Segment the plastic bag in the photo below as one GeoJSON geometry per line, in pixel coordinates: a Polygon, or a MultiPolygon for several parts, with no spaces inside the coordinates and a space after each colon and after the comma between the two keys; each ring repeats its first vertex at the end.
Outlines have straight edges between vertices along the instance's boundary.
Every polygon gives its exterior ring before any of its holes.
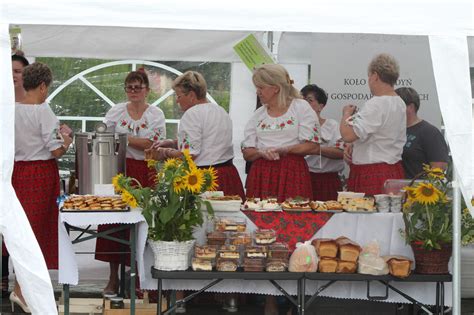
{"type": "Polygon", "coordinates": [[[375,240],[363,247],[361,254],[360,252],[358,267],[358,272],[362,274],[379,275],[385,275],[389,273],[388,265],[384,259],[380,255],[380,247],[378,242],[379,241],[375,240]]]}
{"type": "Polygon", "coordinates": [[[318,265],[318,258],[314,246],[311,245],[311,241],[307,241],[303,243],[297,243],[296,248],[290,258],[289,263],[289,272],[316,272],[318,265]]]}

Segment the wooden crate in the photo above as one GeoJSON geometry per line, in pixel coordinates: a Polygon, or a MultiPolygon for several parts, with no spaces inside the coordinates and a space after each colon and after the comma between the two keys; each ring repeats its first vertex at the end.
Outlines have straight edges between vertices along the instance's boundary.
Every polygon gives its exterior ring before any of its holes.
{"type": "MultiPolygon", "coordinates": [[[[77,314],[84,314],[93,315],[98,314],[98,315],[103,313],[103,299],[97,298],[71,298],[69,301],[69,312],[77,314]]],[[[64,315],[64,304],[58,304],[59,315],[64,315]]]]}
{"type": "MultiPolygon", "coordinates": [[[[157,311],[157,303],[149,303],[143,300],[135,300],[135,315],[156,315],[157,311]]],[[[110,309],[110,301],[108,300],[105,301],[105,306],[103,311],[103,315],[130,315],[130,301],[131,300],[127,299],[123,301],[125,305],[124,309],[110,309]]],[[[162,311],[166,311],[166,300],[167,299],[163,298],[162,311]]]]}

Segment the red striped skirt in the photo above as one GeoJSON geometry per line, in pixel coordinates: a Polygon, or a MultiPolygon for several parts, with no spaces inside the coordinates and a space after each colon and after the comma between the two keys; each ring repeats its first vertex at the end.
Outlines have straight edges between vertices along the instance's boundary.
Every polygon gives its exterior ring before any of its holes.
{"type": "Polygon", "coordinates": [[[356,192],[363,192],[369,195],[382,194],[384,184],[387,179],[404,179],[405,177],[403,167],[401,161],[394,164],[381,163],[357,165],[351,163],[350,169],[350,173],[348,181],[348,190],[356,192]]]}
{"type": "Polygon", "coordinates": [[[237,170],[235,166],[232,163],[231,165],[221,166],[214,167],[217,173],[217,181],[218,185],[217,190],[219,191],[223,191],[225,195],[239,195],[245,202],[245,195],[241,179],[237,170]]]}
{"type": "Polygon", "coordinates": [[[327,201],[330,200],[337,200],[337,192],[341,191],[342,185],[339,176],[337,172],[319,173],[310,172],[311,182],[313,193],[313,200],[327,201]]]}
{"type": "MultiPolygon", "coordinates": [[[[138,160],[127,158],[126,161],[126,175],[134,178],[144,187],[151,187],[154,183],[155,171],[148,168],[146,161],[138,160]]],[[[117,242],[98,237],[96,243],[96,252],[95,259],[98,260],[108,262],[121,263],[121,254],[114,254],[100,253],[103,252],[118,252],[129,251],[129,248],[117,242]]],[[[129,239],[129,230],[111,233],[110,236],[111,236],[127,240],[129,239]]],[[[107,224],[98,226],[98,233],[120,225],[117,224],[107,224]]],[[[126,256],[125,261],[126,265],[130,265],[130,254],[125,254],[126,256]]]]}
{"type": "Polygon", "coordinates": [[[278,160],[272,161],[262,159],[258,159],[253,162],[246,183],[246,196],[262,198],[274,197],[278,198],[278,202],[283,202],[288,198],[292,198],[298,196],[308,198],[312,197],[311,181],[307,164],[303,156],[295,155],[287,155],[278,160]]]}
{"type": "MultiPolygon", "coordinates": [[[[40,247],[47,265],[48,269],[58,269],[58,213],[57,198],[60,192],[60,182],[57,162],[54,158],[50,160],[24,161],[19,161],[15,162],[12,176],[12,185],[29,221],[40,247]]],[[[5,247],[3,248],[3,255],[7,255],[5,247]]]]}

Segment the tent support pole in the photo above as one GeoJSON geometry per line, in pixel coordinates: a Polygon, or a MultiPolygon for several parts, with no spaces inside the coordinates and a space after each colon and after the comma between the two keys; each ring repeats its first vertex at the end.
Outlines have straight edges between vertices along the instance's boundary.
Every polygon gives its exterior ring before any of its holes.
{"type": "Polygon", "coordinates": [[[452,212],[453,218],[453,270],[452,295],[453,315],[457,315],[461,314],[461,245],[461,197],[459,183],[459,177],[456,169],[453,165],[453,214],[452,212]]]}

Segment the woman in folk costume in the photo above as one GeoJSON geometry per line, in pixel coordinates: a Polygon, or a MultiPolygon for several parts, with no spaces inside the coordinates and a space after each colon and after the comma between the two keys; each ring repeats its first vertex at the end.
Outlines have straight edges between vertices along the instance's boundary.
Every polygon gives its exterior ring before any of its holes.
{"type": "Polygon", "coordinates": [[[327,201],[337,199],[337,192],[343,189],[339,175],[344,169],[343,153],[344,145],[339,132],[339,124],[336,120],[322,117],[320,112],[325,108],[328,98],[326,92],[315,84],[311,84],[302,88],[301,93],[305,99],[310,104],[313,109],[321,127],[320,132],[321,137],[320,152],[315,155],[308,155],[306,158],[310,172],[313,194],[313,200],[327,201]]]}
{"type": "MultiPolygon", "coordinates": [[[[23,86],[26,92],[21,101],[16,103],[15,112],[15,160],[12,178],[12,184],[19,200],[25,212],[42,251],[48,269],[58,269],[58,239],[57,235],[58,221],[58,209],[56,201],[60,193],[59,182],[59,173],[57,159],[66,153],[72,141],[69,128],[64,125],[62,127],[46,101],[49,87],[52,81],[52,73],[47,65],[40,63],[35,63],[23,69],[23,86]]],[[[16,283],[13,291],[10,295],[10,301],[19,305],[24,311],[30,312],[22,296],[20,286],[16,283]]]]}
{"type": "Polygon", "coordinates": [[[394,86],[399,76],[399,65],[393,57],[387,54],[379,54],[373,58],[368,67],[368,84],[373,97],[367,101],[360,111],[353,105],[346,105],[343,109],[343,115],[340,126],[340,132],[344,142],[352,144],[352,153],[348,183],[349,191],[363,192],[370,195],[382,193],[384,182],[388,179],[401,179],[405,178],[402,162],[402,154],[404,145],[406,141],[406,106],[404,102],[394,91],[394,86]]]}
{"type": "Polygon", "coordinates": [[[318,154],[320,145],[319,131],[320,127],[313,110],[309,104],[301,98],[298,90],[293,87],[292,82],[286,69],[280,65],[264,65],[255,70],[253,77],[253,82],[257,89],[257,95],[264,106],[256,110],[246,125],[244,133],[244,139],[241,145],[244,159],[253,162],[246,183],[246,197],[257,197],[261,198],[276,197],[280,203],[288,198],[299,196],[307,198],[312,198],[311,181],[307,164],[304,158],[305,154],[318,154]]]}
{"type": "MultiPolygon", "coordinates": [[[[128,143],[126,155],[126,175],[135,178],[144,187],[148,187],[154,184],[145,160],[144,150],[149,148],[153,142],[166,137],[165,118],[164,113],[157,107],[149,105],[146,100],[150,90],[148,77],[144,70],[140,69],[139,71],[133,71],[129,73],[125,79],[124,85],[124,89],[127,95],[127,102],[117,104],[110,109],[106,115],[104,121],[109,132],[124,133],[128,135],[128,143]]],[[[122,246],[120,243],[98,237],[96,245],[96,254],[95,259],[110,263],[110,270],[109,281],[104,290],[104,294],[113,294],[117,293],[119,286],[119,280],[118,271],[121,260],[121,255],[102,253],[100,252],[120,252],[122,246]]],[[[111,225],[99,226],[99,231],[110,229],[111,225]]],[[[129,253],[124,261],[129,265],[130,256],[129,253]]],[[[110,234],[116,237],[121,237],[120,232],[110,234]]]]}
{"type": "Polygon", "coordinates": [[[239,195],[244,201],[245,197],[242,183],[238,172],[233,163],[234,154],[232,140],[232,122],[229,115],[222,107],[207,100],[207,84],[204,78],[200,73],[193,71],[188,71],[174,79],[173,86],[177,102],[184,113],[180,121],[177,140],[166,140],[156,142],[151,152],[155,159],[180,158],[183,150],[188,150],[199,168],[207,168],[211,166],[215,169],[217,178],[217,190],[223,191],[225,195],[239,195]]]}

